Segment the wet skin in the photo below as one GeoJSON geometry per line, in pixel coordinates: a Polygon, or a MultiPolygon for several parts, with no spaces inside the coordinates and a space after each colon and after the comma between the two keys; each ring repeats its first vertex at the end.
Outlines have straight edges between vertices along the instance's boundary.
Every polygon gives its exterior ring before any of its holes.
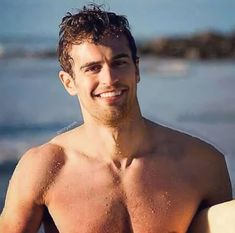
{"type": "MultiPolygon", "coordinates": [[[[108,163],[97,159],[91,158],[76,150],[78,145],[83,150],[82,144],[73,145],[73,141],[65,146],[66,141],[79,132],[73,131],[57,137],[52,143],[33,149],[26,154],[19,164],[11,181],[9,201],[16,201],[17,197],[21,199],[21,203],[15,203],[15,209],[22,218],[22,230],[27,224],[29,231],[5,231],[9,232],[34,232],[42,220],[46,207],[59,233],[96,233],[110,232],[127,233],[157,232],[161,233],[176,232],[181,233],[186,232],[194,215],[201,206],[206,207],[231,199],[230,186],[223,156],[210,146],[196,139],[160,126],[153,127],[152,123],[148,123],[152,139],[156,133],[161,133],[161,138],[155,137],[157,147],[136,156],[122,164],[118,163],[108,163]],[[24,175],[24,183],[17,175],[17,171],[24,175]],[[22,204],[34,210],[30,214],[28,208],[23,208],[22,204]],[[25,200],[22,196],[28,196],[29,200],[25,200]]],[[[2,216],[8,217],[13,220],[17,219],[18,215],[9,217],[8,213],[13,207],[6,206],[6,211],[2,216]]],[[[51,221],[46,221],[48,232],[52,233],[53,226],[51,221]]]]}
{"type": "Polygon", "coordinates": [[[229,198],[229,184],[226,185],[227,176],[223,157],[212,148],[198,140],[158,126],[155,133],[161,131],[162,138],[154,143],[158,146],[145,154],[139,155],[128,161],[120,168],[120,164],[106,163],[92,159],[76,152],[68,159],[60,163],[64,164],[57,176],[55,184],[51,188],[46,197],[47,206],[60,232],[126,232],[130,233],[153,232],[176,232],[181,233],[186,232],[193,217],[199,208],[209,206],[229,198]],[[208,170],[212,163],[215,168],[208,170]],[[217,181],[221,178],[221,183],[217,181]],[[212,192],[216,191],[216,195],[212,192]]]}

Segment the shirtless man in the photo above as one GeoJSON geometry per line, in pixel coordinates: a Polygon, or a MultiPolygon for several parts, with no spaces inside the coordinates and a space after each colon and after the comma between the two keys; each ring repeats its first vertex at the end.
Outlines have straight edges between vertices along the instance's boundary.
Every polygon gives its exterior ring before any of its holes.
{"type": "Polygon", "coordinates": [[[137,99],[137,84],[140,80],[139,69],[139,59],[136,54],[135,42],[129,30],[128,22],[125,17],[101,10],[98,6],[84,7],[78,14],[69,14],[62,19],[58,52],[60,62],[63,69],[59,74],[60,79],[70,95],[78,96],[84,120],[82,125],[72,130],[57,136],[46,144],[30,150],[24,155],[17,166],[10,182],[3,212],[1,216],[0,233],[36,233],[40,225],[44,221],[46,232],[77,233],[186,233],[193,218],[199,210],[231,199],[231,186],[224,158],[215,148],[198,139],[154,123],[142,117],[137,99]]]}

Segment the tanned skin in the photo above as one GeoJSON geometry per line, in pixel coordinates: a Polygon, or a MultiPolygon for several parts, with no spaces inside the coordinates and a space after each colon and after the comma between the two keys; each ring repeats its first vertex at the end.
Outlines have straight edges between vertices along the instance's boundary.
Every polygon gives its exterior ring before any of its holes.
{"type": "Polygon", "coordinates": [[[73,46],[70,54],[74,62],[73,67],[74,77],[63,71],[58,74],[66,90],[72,95],[78,95],[84,119],[84,124],[74,129],[56,137],[46,144],[29,150],[22,158],[16,168],[9,185],[5,205],[0,222],[0,232],[9,233],[36,233],[40,225],[44,221],[47,233],[147,233],[185,233],[189,228],[191,222],[200,209],[209,207],[232,199],[231,187],[224,156],[213,147],[198,139],[185,134],[154,123],[142,117],[136,95],[137,85],[139,78],[139,60],[133,61],[126,37],[122,36],[118,38],[109,37],[103,38],[102,43],[94,44],[89,39],[78,45],[73,46]]]}

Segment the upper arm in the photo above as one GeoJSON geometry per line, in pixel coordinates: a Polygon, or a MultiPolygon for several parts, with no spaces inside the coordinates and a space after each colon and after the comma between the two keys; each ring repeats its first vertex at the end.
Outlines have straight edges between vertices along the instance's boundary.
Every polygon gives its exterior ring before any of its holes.
{"type": "Polygon", "coordinates": [[[213,148],[212,152],[210,153],[213,153],[214,160],[210,161],[214,164],[212,171],[211,182],[210,192],[208,194],[208,200],[209,206],[210,206],[224,202],[232,199],[232,189],[229,175],[224,155],[219,152],[213,148]]]}
{"type": "Polygon", "coordinates": [[[40,224],[41,218],[42,218],[43,208],[37,201],[37,189],[35,189],[35,179],[34,174],[30,174],[31,172],[31,166],[30,165],[32,161],[31,157],[33,156],[32,152],[25,154],[18,164],[9,183],[8,189],[6,197],[5,204],[3,211],[1,215],[0,224],[0,232],[12,233],[29,232],[36,232],[40,224]]]}
{"type": "Polygon", "coordinates": [[[16,167],[16,168],[10,181],[6,197],[5,204],[0,220],[0,232],[9,233],[36,233],[42,221],[45,204],[44,199],[47,190],[54,177],[53,177],[55,170],[52,166],[53,163],[50,158],[51,150],[45,149],[37,149],[32,149],[23,156],[16,167]]]}
{"type": "MultiPolygon", "coordinates": [[[[214,217],[209,216],[209,211],[214,210],[214,206],[221,206],[228,201],[232,199],[232,189],[229,175],[224,155],[211,146],[203,143],[196,155],[203,155],[199,156],[200,160],[197,164],[199,168],[197,172],[200,174],[200,187],[203,191],[202,205],[200,209],[205,208],[197,212],[193,219],[189,230],[187,231],[190,233],[199,233],[203,232],[207,233],[212,232],[221,232],[219,231],[211,231],[210,226],[212,221],[214,227],[214,217]]],[[[221,217],[222,212],[216,211],[217,216],[217,217],[221,217]]]]}
{"type": "Polygon", "coordinates": [[[34,201],[29,199],[27,200],[22,200],[21,197],[20,197],[13,201],[12,197],[10,199],[9,196],[15,196],[10,193],[13,191],[10,191],[4,209],[0,218],[0,232],[9,233],[36,233],[40,227],[41,221],[43,214],[43,206],[40,206],[34,203],[34,201]]]}
{"type": "Polygon", "coordinates": [[[217,150],[213,146],[203,143],[199,149],[200,159],[199,166],[200,181],[203,191],[204,195],[203,206],[201,207],[209,207],[232,199],[232,191],[230,179],[225,159],[224,155],[217,150]]]}

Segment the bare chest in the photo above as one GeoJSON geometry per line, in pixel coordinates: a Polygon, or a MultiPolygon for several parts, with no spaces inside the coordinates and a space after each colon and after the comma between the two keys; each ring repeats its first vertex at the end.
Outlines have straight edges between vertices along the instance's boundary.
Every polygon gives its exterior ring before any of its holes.
{"type": "Polygon", "coordinates": [[[61,174],[62,179],[60,178],[50,190],[48,208],[53,219],[60,233],[103,233],[107,232],[118,233],[140,233],[144,232],[149,233],[171,233],[175,232],[182,233],[186,232],[189,225],[200,203],[200,198],[189,179],[185,179],[180,173],[170,169],[168,172],[161,168],[157,169],[152,166],[138,166],[119,176],[107,170],[97,170],[93,169],[86,172],[65,172],[61,174]]]}

